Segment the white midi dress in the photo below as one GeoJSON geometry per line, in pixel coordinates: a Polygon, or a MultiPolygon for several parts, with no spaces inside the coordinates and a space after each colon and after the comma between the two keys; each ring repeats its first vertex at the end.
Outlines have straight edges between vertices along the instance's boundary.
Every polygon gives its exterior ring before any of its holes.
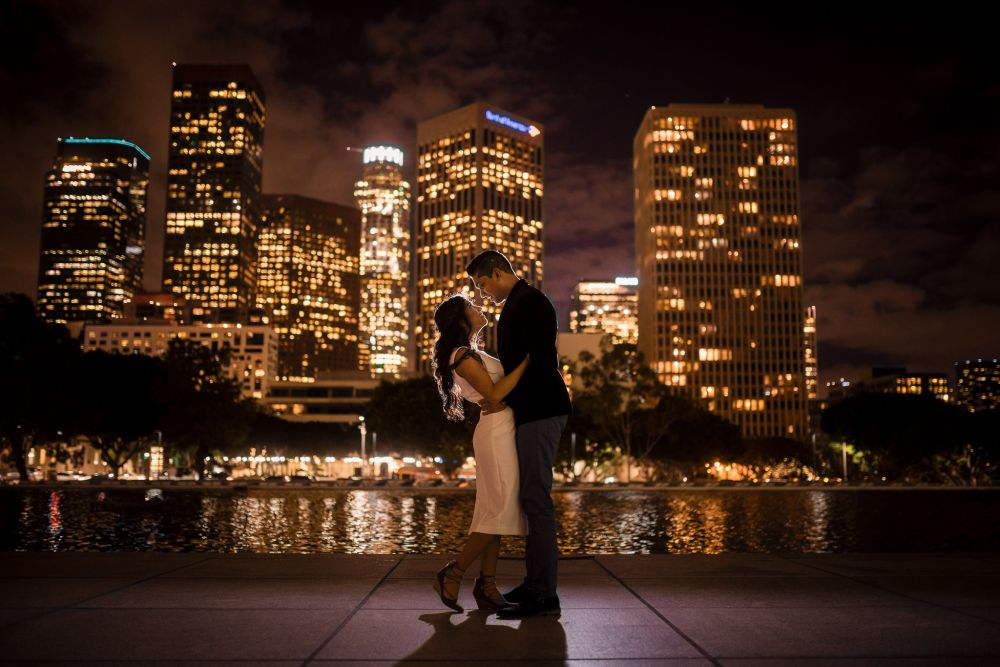
{"type": "MultiPolygon", "coordinates": [[[[519,500],[519,470],[515,439],[516,427],[513,411],[507,408],[499,412],[481,416],[473,435],[473,445],[476,462],[476,493],[474,513],[469,532],[502,535],[527,535],[527,525],[519,500]]],[[[504,377],[502,363],[497,359],[482,352],[477,352],[494,384],[504,377]]],[[[455,372],[454,379],[464,399],[477,404],[483,397],[463,378],[455,372]]],[[[458,354],[457,348],[450,357],[453,365],[458,354]]]]}

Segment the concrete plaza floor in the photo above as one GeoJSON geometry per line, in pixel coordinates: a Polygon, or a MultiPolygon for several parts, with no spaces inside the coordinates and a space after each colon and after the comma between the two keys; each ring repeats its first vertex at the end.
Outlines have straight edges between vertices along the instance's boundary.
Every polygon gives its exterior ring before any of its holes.
{"type": "MultiPolygon", "coordinates": [[[[431,575],[445,560],[432,556],[113,553],[6,553],[0,553],[0,664],[47,664],[63,662],[138,664],[386,665],[405,664],[670,665],[809,665],[814,666],[893,665],[1000,665],[1000,555],[904,554],[605,556],[563,560],[560,564],[561,617],[505,621],[483,612],[452,613],[442,607],[431,588],[431,575]]],[[[517,583],[522,561],[503,559],[500,570],[503,590],[517,583]]],[[[472,608],[471,576],[462,592],[462,602],[472,608]]]]}

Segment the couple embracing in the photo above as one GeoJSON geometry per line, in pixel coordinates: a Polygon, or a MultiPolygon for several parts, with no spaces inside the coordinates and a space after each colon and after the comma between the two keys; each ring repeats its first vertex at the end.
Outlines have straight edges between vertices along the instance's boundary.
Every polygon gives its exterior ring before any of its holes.
{"type": "Polygon", "coordinates": [[[448,419],[460,420],[464,417],[463,399],[480,404],[481,416],[472,438],[477,469],[475,506],[468,539],[460,554],[437,573],[433,586],[446,606],[462,612],[458,599],[465,572],[477,560],[481,561],[479,577],[475,579],[473,595],[479,609],[497,610],[499,618],[519,618],[560,613],[556,589],[558,560],[555,517],[551,494],[553,465],[558,444],[572,406],[560,372],[556,349],[557,321],[553,305],[543,293],[516,276],[506,256],[491,249],[475,257],[466,269],[481,298],[503,306],[497,327],[498,360],[478,349],[479,334],[488,323],[480,308],[460,294],[441,302],[434,315],[438,333],[432,366],[448,419]],[[526,535],[525,581],[509,592],[500,594],[495,579],[502,535],[526,535]]]}

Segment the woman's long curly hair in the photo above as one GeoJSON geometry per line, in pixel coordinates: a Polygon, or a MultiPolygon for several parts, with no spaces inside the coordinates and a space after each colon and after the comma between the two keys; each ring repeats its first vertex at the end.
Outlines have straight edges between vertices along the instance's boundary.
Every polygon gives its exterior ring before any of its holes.
{"type": "Polygon", "coordinates": [[[465,417],[463,402],[459,389],[455,383],[450,361],[451,353],[458,347],[470,346],[478,348],[478,333],[474,341],[471,325],[466,314],[466,309],[470,302],[465,296],[459,294],[448,298],[437,307],[434,317],[438,335],[434,348],[432,368],[442,401],[445,414],[448,419],[461,422],[465,417]]]}

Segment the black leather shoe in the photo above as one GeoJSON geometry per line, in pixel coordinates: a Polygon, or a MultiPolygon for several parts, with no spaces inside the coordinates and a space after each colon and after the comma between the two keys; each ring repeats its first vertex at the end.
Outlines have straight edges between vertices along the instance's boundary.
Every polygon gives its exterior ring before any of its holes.
{"type": "Polygon", "coordinates": [[[502,619],[520,619],[538,616],[558,616],[561,612],[560,604],[558,596],[550,597],[537,597],[532,600],[518,604],[511,608],[500,610],[497,614],[497,618],[502,619]]]}
{"type": "Polygon", "coordinates": [[[514,604],[529,602],[538,597],[538,595],[532,592],[525,584],[521,584],[507,593],[502,594],[503,598],[509,603],[514,604]]]}

